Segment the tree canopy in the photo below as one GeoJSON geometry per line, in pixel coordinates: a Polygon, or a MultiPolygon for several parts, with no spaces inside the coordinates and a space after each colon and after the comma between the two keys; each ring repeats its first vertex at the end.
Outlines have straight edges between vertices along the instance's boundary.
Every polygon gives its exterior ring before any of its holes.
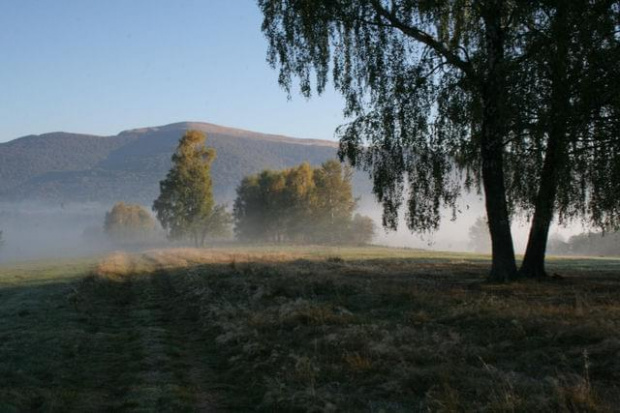
{"type": "Polygon", "coordinates": [[[153,236],[156,225],[155,221],[149,212],[143,206],[135,204],[129,204],[122,202],[118,202],[113,207],[105,216],[104,227],[105,233],[113,240],[119,242],[126,242],[133,243],[146,241],[149,237],[153,236]]]}
{"type": "Polygon", "coordinates": [[[231,219],[223,206],[215,206],[212,190],[212,182],[210,172],[211,165],[217,155],[214,149],[205,147],[206,135],[200,131],[188,130],[180,140],[176,151],[172,157],[172,166],[165,179],[160,182],[160,196],[154,201],[153,208],[159,221],[164,229],[168,231],[169,238],[173,240],[190,239],[197,245],[203,245],[208,236],[222,235],[231,219]]]}
{"type": "Polygon", "coordinates": [[[344,167],[336,160],[324,162],[321,167],[313,168],[307,162],[292,168],[279,171],[265,170],[258,174],[244,178],[237,190],[237,196],[234,206],[235,230],[239,239],[249,241],[291,242],[306,243],[369,243],[374,235],[374,225],[371,218],[353,215],[356,203],[352,193],[350,168],[344,167]]]}

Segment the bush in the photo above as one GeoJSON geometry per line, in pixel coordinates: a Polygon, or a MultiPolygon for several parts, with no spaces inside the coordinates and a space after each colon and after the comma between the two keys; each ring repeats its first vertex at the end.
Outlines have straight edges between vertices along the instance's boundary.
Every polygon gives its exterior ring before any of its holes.
{"type": "Polygon", "coordinates": [[[156,225],[155,221],[147,209],[137,204],[127,204],[123,202],[117,202],[110,212],[106,213],[104,228],[105,233],[114,241],[122,243],[141,243],[146,241],[154,236],[156,225]]]}

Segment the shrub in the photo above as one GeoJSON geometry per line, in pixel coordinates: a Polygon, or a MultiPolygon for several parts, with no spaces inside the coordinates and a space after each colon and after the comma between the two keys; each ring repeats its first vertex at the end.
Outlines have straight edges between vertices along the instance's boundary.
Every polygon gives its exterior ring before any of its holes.
{"type": "Polygon", "coordinates": [[[105,233],[114,241],[124,243],[139,243],[144,242],[154,236],[156,224],[150,213],[142,206],[135,204],[127,204],[123,202],[117,202],[110,212],[106,213],[104,228],[105,233]]]}

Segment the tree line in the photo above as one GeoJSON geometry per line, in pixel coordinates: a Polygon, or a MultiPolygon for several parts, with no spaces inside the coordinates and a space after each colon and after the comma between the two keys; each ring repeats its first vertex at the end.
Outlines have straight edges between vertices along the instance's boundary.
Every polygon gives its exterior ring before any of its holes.
{"type": "Polygon", "coordinates": [[[507,281],[522,277],[545,277],[545,253],[551,222],[555,218],[562,222],[580,219],[606,230],[620,227],[620,2],[616,0],[545,0],[523,1],[495,0],[257,0],[263,15],[262,29],[269,41],[268,60],[279,72],[279,83],[290,94],[296,78],[301,93],[307,97],[324,91],[329,79],[345,100],[345,115],[351,120],[337,130],[340,137],[340,157],[366,169],[374,182],[373,191],[384,208],[384,225],[396,228],[400,207],[405,203],[408,228],[415,231],[432,231],[439,227],[442,207],[458,211],[462,191],[483,191],[492,249],[491,281],[507,281]],[[510,223],[516,212],[532,218],[523,264],[517,269],[510,223]]]}
{"type": "Polygon", "coordinates": [[[319,168],[314,168],[307,163],[291,168],[279,171],[266,170],[260,173],[244,178],[237,190],[237,196],[234,206],[235,232],[239,240],[252,241],[342,244],[365,244],[371,242],[375,231],[372,219],[355,213],[356,201],[353,196],[351,182],[352,172],[349,167],[343,167],[336,159],[323,163],[319,168]]]}
{"type": "MultiPolygon", "coordinates": [[[[223,204],[216,204],[213,195],[210,168],[216,156],[215,149],[206,147],[206,136],[202,132],[189,130],[182,137],[172,158],[172,166],[165,179],[160,182],[160,194],[153,204],[153,212],[170,241],[190,241],[196,246],[204,246],[206,241],[227,238],[234,232],[238,240],[246,242],[277,242],[336,244],[366,244],[371,242],[376,231],[372,219],[354,213],[356,206],[351,184],[352,170],[334,159],[315,169],[308,163],[280,171],[267,170],[244,178],[237,189],[237,195],[232,215],[223,204]]],[[[109,237],[117,242],[136,243],[154,236],[155,222],[149,212],[142,206],[119,202],[106,215],[104,228],[109,237]]]]}
{"type": "Polygon", "coordinates": [[[595,232],[588,232],[569,237],[567,240],[560,236],[555,234],[550,237],[548,248],[550,253],[560,255],[604,256],[620,256],[620,232],[607,233],[595,232]]]}

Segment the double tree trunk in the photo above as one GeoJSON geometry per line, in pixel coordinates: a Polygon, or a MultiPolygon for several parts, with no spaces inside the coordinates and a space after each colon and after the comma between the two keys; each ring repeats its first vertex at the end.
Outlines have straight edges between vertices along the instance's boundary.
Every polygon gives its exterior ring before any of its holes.
{"type": "Polygon", "coordinates": [[[492,245],[492,268],[488,280],[496,282],[504,282],[516,278],[517,271],[506,196],[504,169],[504,140],[505,134],[502,109],[502,99],[506,97],[505,76],[503,68],[504,58],[504,35],[501,21],[504,5],[502,0],[497,0],[493,2],[489,2],[484,14],[486,51],[488,61],[485,75],[481,81],[481,94],[483,109],[483,116],[481,130],[482,177],[486,203],[486,209],[492,245]]]}
{"type": "Polygon", "coordinates": [[[550,63],[551,85],[550,117],[549,134],[543,167],[534,209],[534,213],[523,263],[520,269],[520,275],[530,278],[540,278],[545,277],[545,257],[549,231],[553,218],[560,174],[565,161],[567,146],[567,127],[570,108],[570,87],[567,68],[568,54],[567,23],[569,2],[558,2],[555,18],[552,24],[552,29],[555,34],[556,47],[551,56],[550,63]]]}

